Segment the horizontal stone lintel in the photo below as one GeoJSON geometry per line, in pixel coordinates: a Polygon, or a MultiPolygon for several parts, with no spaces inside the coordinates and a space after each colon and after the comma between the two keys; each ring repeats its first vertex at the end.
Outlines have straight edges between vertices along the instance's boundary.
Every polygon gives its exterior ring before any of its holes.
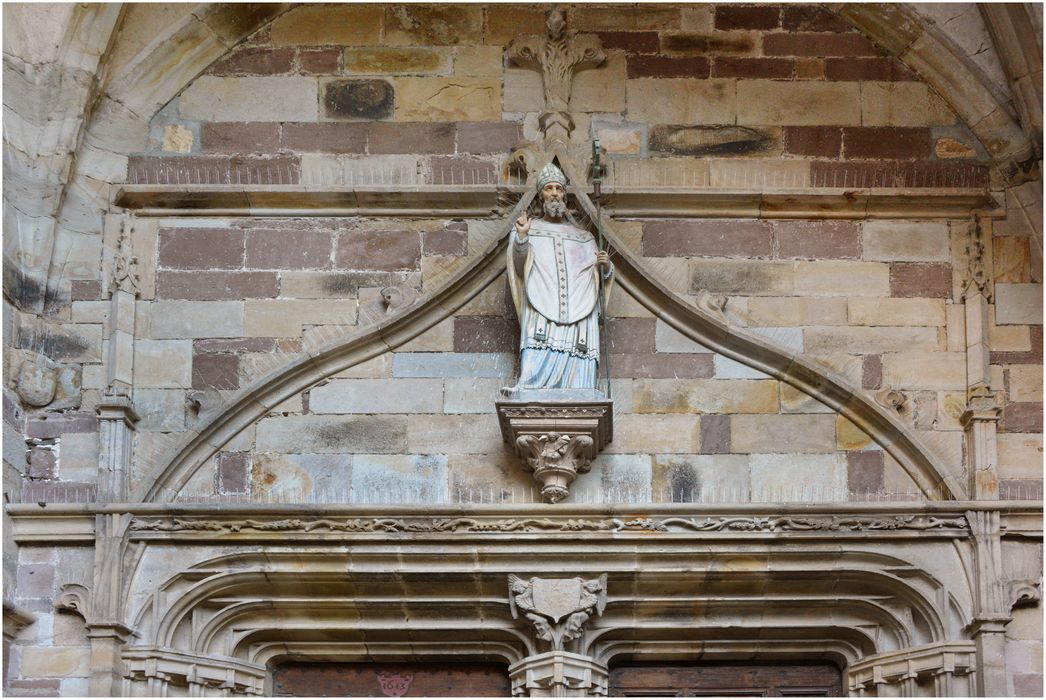
{"type": "Polygon", "coordinates": [[[181,504],[8,504],[16,543],[55,541],[55,533],[72,546],[93,543],[95,513],[133,513],[131,538],[146,540],[211,540],[222,541],[308,539],[335,541],[350,536],[370,540],[411,535],[423,540],[489,538],[508,540],[554,537],[577,538],[667,537],[671,539],[820,539],[949,538],[969,536],[969,528],[943,522],[963,518],[969,510],[1000,510],[1004,532],[1011,536],[1042,538],[1042,503],[1025,501],[931,503],[731,504],[632,504],[625,506],[585,506],[533,504],[526,506],[372,506],[324,504],[266,505],[249,503],[181,504]]]}
{"type": "MultiPolygon", "coordinates": [[[[473,185],[398,185],[353,187],[188,185],[125,185],[117,192],[116,203],[141,215],[170,216],[437,216],[484,217],[505,209],[506,198],[500,195],[520,195],[526,190],[519,186],[473,185]]],[[[604,203],[610,216],[636,218],[715,217],[789,219],[937,218],[964,217],[974,210],[990,216],[1004,216],[997,198],[983,188],[870,188],[866,189],[816,188],[761,190],[680,187],[604,188],[604,203]]]]}

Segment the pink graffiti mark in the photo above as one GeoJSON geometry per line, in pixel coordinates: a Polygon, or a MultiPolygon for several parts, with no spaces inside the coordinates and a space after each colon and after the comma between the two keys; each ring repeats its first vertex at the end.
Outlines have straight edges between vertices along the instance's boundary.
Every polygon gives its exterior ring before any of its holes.
{"type": "Polygon", "coordinates": [[[407,692],[414,678],[414,673],[397,673],[379,672],[377,675],[378,682],[381,690],[384,695],[390,697],[401,697],[407,692]]]}

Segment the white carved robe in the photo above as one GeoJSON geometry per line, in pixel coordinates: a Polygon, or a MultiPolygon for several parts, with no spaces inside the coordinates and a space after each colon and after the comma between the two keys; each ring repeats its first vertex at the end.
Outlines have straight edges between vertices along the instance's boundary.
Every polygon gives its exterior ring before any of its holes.
{"type": "Polygon", "coordinates": [[[592,234],[567,222],[559,223],[537,219],[532,221],[526,242],[521,243],[514,228],[511,238],[509,253],[509,271],[510,285],[521,326],[521,358],[518,388],[595,388],[600,345],[599,330],[599,284],[596,260],[597,246],[592,234]]]}

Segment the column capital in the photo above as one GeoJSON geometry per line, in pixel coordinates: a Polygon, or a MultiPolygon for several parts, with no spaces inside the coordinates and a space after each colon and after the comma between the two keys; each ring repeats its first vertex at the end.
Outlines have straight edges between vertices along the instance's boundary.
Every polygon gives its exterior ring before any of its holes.
{"type": "Polygon", "coordinates": [[[141,418],[134,408],[130,399],[125,396],[114,394],[106,394],[95,409],[99,420],[121,420],[132,430],[141,418]]]}
{"type": "Polygon", "coordinates": [[[590,657],[563,651],[552,651],[527,657],[509,667],[513,696],[550,697],[568,697],[607,696],[609,672],[605,665],[590,657]]]}

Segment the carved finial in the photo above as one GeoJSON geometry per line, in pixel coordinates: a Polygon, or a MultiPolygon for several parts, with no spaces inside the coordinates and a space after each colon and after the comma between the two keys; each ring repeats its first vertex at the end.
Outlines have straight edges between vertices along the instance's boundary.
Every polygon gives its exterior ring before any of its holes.
{"type": "Polygon", "coordinates": [[[579,577],[568,579],[552,579],[532,578],[525,580],[510,573],[508,577],[510,610],[514,619],[520,618],[520,613],[534,624],[537,639],[549,642],[553,651],[563,651],[565,643],[580,637],[585,623],[594,615],[602,615],[606,604],[606,592],[607,574],[603,573],[599,578],[586,580],[579,577]]]}
{"type": "Polygon", "coordinates": [[[134,217],[130,212],[124,211],[117,251],[114,256],[112,276],[109,287],[110,293],[120,290],[130,293],[136,296],[140,293],[137,265],[137,257],[132,254],[132,245],[131,241],[134,230],[134,217]]]}
{"type": "Polygon", "coordinates": [[[86,621],[89,616],[89,604],[90,592],[85,586],[78,584],[66,584],[60,587],[59,593],[54,602],[55,609],[68,611],[78,614],[86,621]]]}
{"type": "Polygon", "coordinates": [[[532,35],[517,38],[508,47],[510,63],[516,66],[528,67],[541,72],[545,99],[544,112],[539,119],[539,123],[546,136],[546,143],[551,144],[558,141],[565,143],[574,126],[573,121],[568,112],[573,76],[578,71],[599,66],[605,61],[606,57],[598,37],[591,35],[580,35],[568,30],[565,16],[561,9],[552,9],[547,14],[545,36],[532,35]]]}

